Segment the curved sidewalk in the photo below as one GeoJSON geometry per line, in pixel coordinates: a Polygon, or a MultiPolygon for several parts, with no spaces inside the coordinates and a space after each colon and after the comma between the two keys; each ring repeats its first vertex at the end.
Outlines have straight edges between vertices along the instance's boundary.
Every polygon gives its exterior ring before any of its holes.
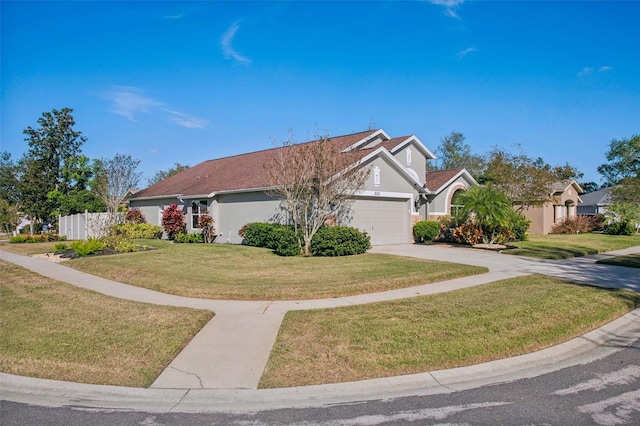
{"type": "MultiPolygon", "coordinates": [[[[328,403],[354,399],[386,397],[391,395],[439,393],[530,377],[599,358],[628,345],[640,337],[640,310],[635,311],[601,329],[561,345],[531,354],[475,366],[422,374],[339,384],[287,389],[255,390],[285,313],[289,310],[324,308],[411,297],[478,285],[505,278],[537,273],[567,277],[575,282],[575,271],[585,271],[586,264],[593,267],[594,257],[558,262],[537,261],[471,249],[450,249],[433,246],[404,245],[376,247],[373,251],[393,254],[486,266],[490,269],[489,273],[428,285],[380,293],[333,299],[272,302],[248,302],[195,299],[165,294],[103,279],[43,260],[14,254],[0,250],[0,258],[52,278],[116,297],[143,302],[213,310],[217,315],[200,332],[159,377],[150,390],[78,384],[0,374],[2,397],[18,402],[31,398],[44,405],[52,403],[67,405],[81,399],[84,406],[128,408],[129,404],[155,411],[202,411],[204,405],[213,410],[229,410],[235,407],[274,407],[297,406],[324,401],[328,403]]],[[[597,274],[586,273],[586,283],[603,285],[600,275],[606,275],[606,284],[615,284],[619,279],[622,287],[639,290],[640,280],[635,269],[603,266],[597,274]]],[[[640,252],[640,246],[620,252],[620,254],[640,252]]]]}

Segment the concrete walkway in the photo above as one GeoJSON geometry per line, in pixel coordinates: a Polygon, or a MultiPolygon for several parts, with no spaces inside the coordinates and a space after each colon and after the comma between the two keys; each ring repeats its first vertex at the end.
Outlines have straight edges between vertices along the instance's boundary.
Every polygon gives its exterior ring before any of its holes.
{"type": "MultiPolygon", "coordinates": [[[[0,250],[0,259],[17,264],[45,276],[114,297],[155,304],[207,309],[216,312],[215,316],[193,339],[151,386],[155,389],[256,389],[286,311],[337,307],[427,295],[480,285],[502,279],[537,273],[556,276],[588,284],[628,289],[640,291],[640,277],[637,269],[594,264],[602,255],[552,262],[535,260],[474,249],[416,245],[375,246],[372,252],[446,261],[489,267],[489,273],[404,289],[339,298],[297,301],[223,301],[189,298],[161,293],[96,277],[46,260],[14,254],[0,250]]],[[[603,256],[640,252],[640,246],[621,251],[609,253],[603,256]]]]}

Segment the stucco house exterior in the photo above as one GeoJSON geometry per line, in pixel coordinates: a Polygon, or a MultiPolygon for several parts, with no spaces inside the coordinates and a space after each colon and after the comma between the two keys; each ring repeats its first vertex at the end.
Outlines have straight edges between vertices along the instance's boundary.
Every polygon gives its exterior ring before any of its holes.
{"type": "MultiPolygon", "coordinates": [[[[567,218],[573,217],[577,215],[577,207],[581,200],[580,195],[584,192],[574,179],[554,183],[551,189],[549,200],[541,206],[529,207],[522,210],[522,214],[532,221],[529,231],[532,234],[549,234],[554,224],[561,222],[567,218]]],[[[519,209],[518,204],[513,207],[519,209]]]]}
{"type": "Polygon", "coordinates": [[[427,219],[432,220],[436,220],[443,216],[455,216],[458,209],[463,207],[456,202],[456,197],[470,187],[478,185],[478,183],[466,169],[455,169],[432,171],[427,171],[425,175],[425,181],[426,187],[433,191],[433,195],[426,196],[429,200],[427,207],[427,219]]]}
{"type": "MultiPolygon", "coordinates": [[[[364,188],[355,197],[350,217],[342,225],[355,227],[368,233],[373,245],[408,243],[412,241],[412,225],[419,220],[426,219],[430,211],[446,211],[446,201],[454,187],[459,188],[464,183],[475,183],[468,180],[467,173],[458,171],[439,187],[440,193],[433,189],[424,181],[427,161],[436,157],[416,136],[391,137],[381,129],[328,138],[328,142],[339,146],[342,152],[349,152],[359,166],[370,168],[369,178],[364,188]]],[[[149,223],[160,224],[163,210],[171,203],[179,204],[186,216],[187,232],[197,231],[196,225],[198,216],[206,212],[214,218],[217,235],[216,243],[242,243],[242,238],[237,234],[241,227],[250,222],[265,222],[281,220],[280,200],[274,198],[268,194],[269,180],[265,166],[275,158],[281,148],[271,149],[205,161],[131,195],[129,199],[130,207],[140,209],[149,223]]]]}

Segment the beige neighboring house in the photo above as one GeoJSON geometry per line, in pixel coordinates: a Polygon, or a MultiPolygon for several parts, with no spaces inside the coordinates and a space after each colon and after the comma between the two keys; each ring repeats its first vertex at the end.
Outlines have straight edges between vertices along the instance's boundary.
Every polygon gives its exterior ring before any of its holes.
{"type": "MultiPolygon", "coordinates": [[[[583,191],[575,180],[566,180],[568,181],[556,182],[553,186],[550,195],[549,201],[538,207],[529,207],[522,210],[522,214],[532,221],[529,231],[530,234],[538,235],[543,234],[548,234],[556,223],[559,223],[568,218],[577,216],[577,206],[582,201],[580,197],[583,191]]],[[[517,208],[520,206],[513,206],[517,208]]]]}

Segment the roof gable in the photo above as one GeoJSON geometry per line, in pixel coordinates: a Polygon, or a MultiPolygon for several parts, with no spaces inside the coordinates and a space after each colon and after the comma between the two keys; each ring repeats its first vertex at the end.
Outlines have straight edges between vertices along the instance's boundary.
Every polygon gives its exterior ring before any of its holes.
{"type": "Polygon", "coordinates": [[[454,169],[431,171],[427,171],[425,174],[425,186],[431,191],[438,193],[442,191],[443,189],[461,176],[465,176],[472,183],[477,185],[477,181],[473,177],[466,169],[462,168],[454,169]]]}

